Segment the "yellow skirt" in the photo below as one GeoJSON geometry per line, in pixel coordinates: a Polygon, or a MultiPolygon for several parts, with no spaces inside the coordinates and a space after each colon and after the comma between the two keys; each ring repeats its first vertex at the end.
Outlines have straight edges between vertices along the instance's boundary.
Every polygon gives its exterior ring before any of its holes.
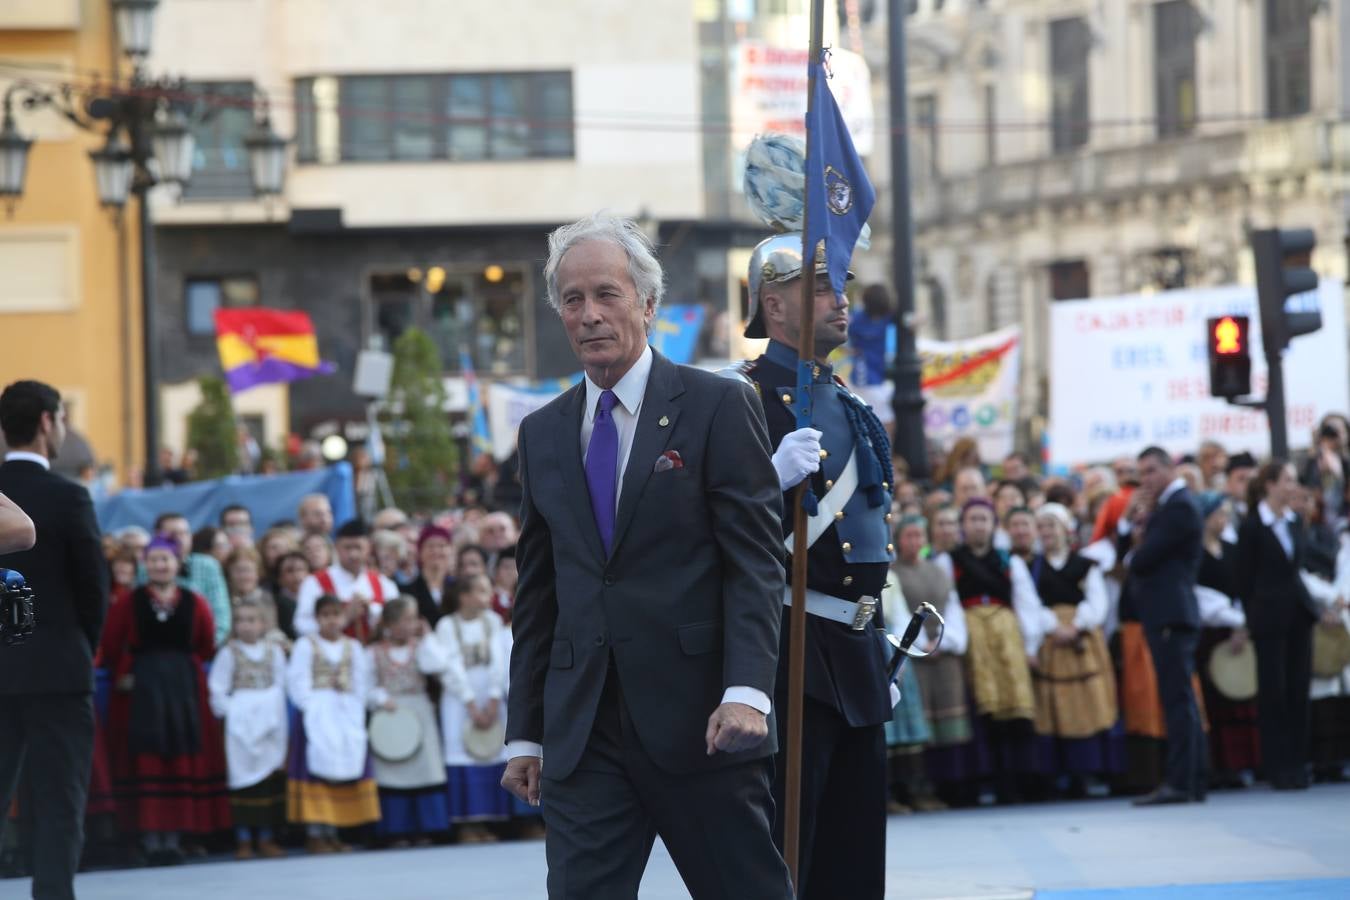
{"type": "Polygon", "coordinates": [[[1004,605],[972,606],[965,610],[969,641],[966,657],[969,671],[969,679],[976,711],[997,720],[1033,719],[1035,712],[1032,684],[1023,641],[1014,611],[1004,605]]]}
{"type": "MultiPolygon", "coordinates": [[[[1116,723],[1118,712],[1115,679],[1109,654],[1100,629],[1094,629],[1080,635],[1079,641],[1072,645],[1059,645],[1046,638],[1038,653],[1039,670],[1033,673],[1036,689],[1036,731],[1041,734],[1064,738],[1085,738],[1109,729],[1116,723]]],[[[1053,609],[1061,624],[1072,625],[1076,607],[1058,606],[1053,609]]]]}
{"type": "Polygon", "coordinates": [[[288,819],[294,823],[328,825],[345,828],[358,826],[379,821],[381,817],[377,785],[373,779],[367,778],[354,782],[334,783],[293,779],[288,783],[287,800],[288,819]]]}

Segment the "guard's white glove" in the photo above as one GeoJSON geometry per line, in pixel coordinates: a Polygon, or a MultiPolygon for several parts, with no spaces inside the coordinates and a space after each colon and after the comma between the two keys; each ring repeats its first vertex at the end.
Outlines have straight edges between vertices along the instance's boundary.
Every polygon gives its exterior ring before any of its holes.
{"type": "Polygon", "coordinates": [[[781,488],[786,491],[820,469],[820,440],[823,432],[807,427],[791,432],[784,437],[772,457],[774,467],[778,474],[781,488]]]}
{"type": "Polygon", "coordinates": [[[891,704],[891,708],[894,709],[900,701],[902,697],[899,687],[893,682],[889,684],[889,691],[891,704]]]}

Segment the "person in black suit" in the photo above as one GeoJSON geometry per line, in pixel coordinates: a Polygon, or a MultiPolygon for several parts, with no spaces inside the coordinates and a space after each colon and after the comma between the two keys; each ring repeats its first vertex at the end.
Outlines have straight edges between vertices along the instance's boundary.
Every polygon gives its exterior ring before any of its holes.
{"type": "Polygon", "coordinates": [[[0,428],[10,449],[0,470],[0,490],[27,511],[36,525],[36,544],[29,550],[0,556],[0,566],[21,571],[34,591],[37,623],[35,633],[22,646],[0,647],[0,811],[8,810],[22,768],[32,793],[35,814],[33,898],[74,898],[73,880],[83,844],[83,822],[94,732],[92,656],[99,642],[109,591],[108,568],[103,558],[92,502],[85,488],[49,471],[65,436],[65,414],[59,394],[50,386],[34,381],[19,381],[0,393],[0,428]]]}
{"type": "Polygon", "coordinates": [[[1311,675],[1312,629],[1320,614],[1300,575],[1309,549],[1304,523],[1289,506],[1298,483],[1293,465],[1277,459],[1264,465],[1249,487],[1248,514],[1239,526],[1236,562],[1238,596],[1242,600],[1257,656],[1258,684],[1258,718],[1266,777],[1277,791],[1308,788],[1307,764],[1309,747],[1309,687],[1311,675]]]}
{"type": "Polygon", "coordinates": [[[656,835],[660,834],[692,897],[791,897],[788,870],[772,841],[771,773],[776,744],[772,708],[784,580],[779,488],[763,414],[749,385],[670,362],[649,348],[647,336],[662,296],[662,273],[649,241],[631,220],[600,213],[553,232],[545,272],[549,295],[587,376],[580,384],[525,419],[518,434],[523,495],[506,738],[509,760],[502,783],[522,800],[543,805],[550,898],[634,898],[656,835]]]}
{"type": "MultiPolygon", "coordinates": [[[[1165,781],[1156,791],[1134,802],[1140,806],[1204,801],[1208,783],[1207,745],[1192,685],[1200,619],[1195,589],[1201,559],[1203,531],[1199,508],[1181,478],[1176,478],[1172,459],[1162,448],[1149,447],[1138,456],[1140,488],[1153,504],[1144,526],[1133,533],[1134,548],[1127,556],[1132,599],[1139,621],[1143,625],[1156,672],[1158,687],[1167,727],[1167,755],[1165,781]]],[[[1130,529],[1129,523],[1122,521],[1122,530],[1130,529]]]]}

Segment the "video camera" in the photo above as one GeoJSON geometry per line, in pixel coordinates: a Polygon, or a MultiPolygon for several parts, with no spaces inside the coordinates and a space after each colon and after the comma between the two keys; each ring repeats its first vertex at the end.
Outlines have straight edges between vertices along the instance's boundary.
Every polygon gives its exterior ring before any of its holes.
{"type": "Polygon", "coordinates": [[[23,643],[34,632],[36,621],[35,607],[33,591],[22,574],[14,570],[0,568],[0,645],[11,646],[23,643]]]}

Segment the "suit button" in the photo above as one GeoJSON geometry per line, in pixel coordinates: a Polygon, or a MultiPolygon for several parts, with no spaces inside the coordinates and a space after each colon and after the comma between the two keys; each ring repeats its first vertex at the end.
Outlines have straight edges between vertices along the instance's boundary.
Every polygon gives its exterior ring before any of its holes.
{"type": "Polygon", "coordinates": [[[894,545],[892,544],[888,544],[886,549],[888,553],[894,553],[894,545]]]}
{"type": "Polygon", "coordinates": [[[842,549],[843,553],[847,554],[852,551],[852,546],[850,542],[844,542],[842,545],[842,549]]]}
{"type": "Polygon", "coordinates": [[[595,646],[603,646],[606,642],[606,638],[602,635],[597,635],[594,640],[595,646]]]}
{"type": "Polygon", "coordinates": [[[842,581],[844,586],[848,586],[852,584],[854,580],[852,576],[845,576],[842,581]]]}
{"type": "Polygon", "coordinates": [[[791,404],[792,398],[790,394],[782,394],[782,401],[786,404],[791,404]]]}
{"type": "Polygon", "coordinates": [[[840,510],[835,513],[834,517],[836,521],[844,520],[845,516],[845,512],[842,510],[840,510]]]}
{"type": "Polygon", "coordinates": [[[829,454],[828,450],[822,448],[819,452],[819,459],[823,460],[828,458],[829,454]]]}
{"type": "Polygon", "coordinates": [[[606,586],[613,586],[616,580],[613,575],[606,574],[604,577],[603,582],[606,586]]]}
{"type": "Polygon", "coordinates": [[[827,480],[825,483],[825,487],[827,491],[833,488],[834,482],[831,480],[827,480]]]}

